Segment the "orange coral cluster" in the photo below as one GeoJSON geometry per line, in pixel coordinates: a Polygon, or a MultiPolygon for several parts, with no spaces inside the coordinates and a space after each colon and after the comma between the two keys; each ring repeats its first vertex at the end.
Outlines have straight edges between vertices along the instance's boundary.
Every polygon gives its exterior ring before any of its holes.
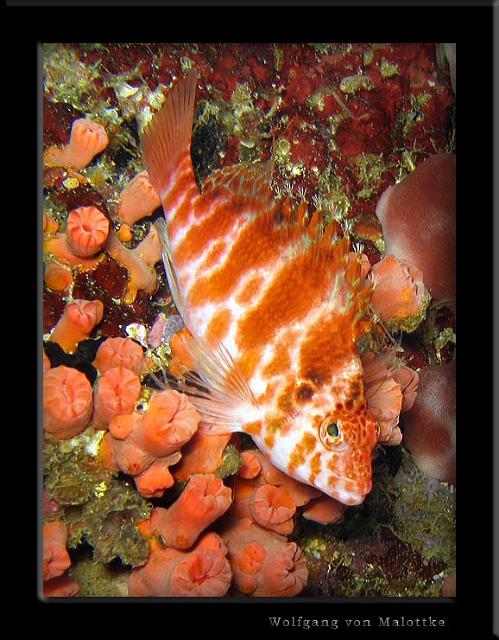
{"type": "Polygon", "coordinates": [[[299,594],[306,584],[308,575],[305,559],[301,550],[295,543],[288,542],[287,538],[293,531],[299,510],[309,519],[325,524],[332,524],[342,521],[345,506],[314,488],[303,484],[286,475],[273,466],[263,453],[258,450],[249,450],[242,453],[243,463],[234,484],[234,502],[221,524],[220,534],[228,548],[228,556],[233,573],[233,590],[242,594],[256,596],[291,596],[299,594]]]}
{"type": "Polygon", "coordinates": [[[132,371],[124,367],[118,366],[106,370],[100,377],[96,385],[94,393],[94,411],[93,422],[97,428],[102,428],[107,427],[112,420],[118,416],[128,415],[132,413],[140,395],[141,389],[140,378],[132,371]]]}
{"type": "Polygon", "coordinates": [[[402,439],[402,434],[398,425],[400,413],[409,410],[412,406],[416,397],[419,379],[418,373],[405,365],[397,358],[395,350],[391,349],[380,355],[376,356],[370,352],[366,353],[362,360],[364,369],[365,396],[369,408],[378,421],[380,431],[379,442],[386,445],[399,445],[402,439]]]}
{"type": "Polygon", "coordinates": [[[89,338],[93,330],[101,321],[103,317],[104,307],[101,301],[73,300],[66,305],[63,314],[50,335],[50,341],[56,342],[67,352],[72,353],[76,348],[79,342],[89,338]]]}
{"type": "Polygon", "coordinates": [[[373,266],[370,272],[375,285],[371,300],[371,306],[379,316],[391,329],[396,330],[412,331],[420,323],[416,321],[423,316],[429,301],[430,297],[423,281],[423,271],[408,263],[400,261],[393,256],[389,255],[373,266]]]}
{"type": "Polygon", "coordinates": [[[142,533],[151,539],[151,550],[146,564],[132,572],[129,582],[129,596],[226,595],[230,585],[231,592],[258,597],[265,596],[294,596],[301,592],[306,584],[308,576],[305,557],[296,543],[288,541],[287,537],[292,533],[299,508],[304,508],[309,519],[328,524],[341,521],[345,507],[311,487],[302,484],[277,470],[258,449],[241,452],[242,463],[231,489],[211,471],[220,465],[223,450],[230,436],[210,435],[198,431],[185,447],[193,449],[187,464],[179,463],[172,471],[176,478],[189,479],[178,499],[168,508],[157,507],[141,526],[142,533]],[[214,548],[206,549],[205,543],[208,538],[214,542],[214,548]],[[182,569],[181,580],[177,568],[185,565],[189,570],[182,569]],[[215,532],[205,533],[212,525],[215,532]]]}
{"type": "Polygon", "coordinates": [[[96,356],[93,362],[93,366],[102,374],[111,369],[117,367],[123,367],[131,371],[139,377],[147,367],[146,360],[142,348],[130,338],[114,337],[109,337],[100,345],[97,351],[96,356]]]}
{"type": "Polygon", "coordinates": [[[232,576],[229,563],[226,558],[227,549],[219,536],[212,532],[202,535],[207,528],[228,510],[232,501],[231,489],[223,484],[221,479],[213,474],[194,474],[178,499],[167,509],[160,507],[153,509],[150,519],[142,524],[141,529],[142,533],[152,538],[150,552],[146,565],[133,571],[129,581],[129,596],[224,596],[229,588],[232,576]]]}
{"type": "Polygon", "coordinates": [[[196,431],[200,420],[199,415],[186,396],[170,390],[154,393],[149,402],[146,413],[133,412],[129,415],[118,415],[111,420],[108,433],[104,436],[102,443],[102,452],[105,464],[109,469],[119,470],[133,477],[138,491],[146,497],[161,497],[166,489],[172,486],[174,481],[169,468],[181,459],[180,448],[187,443],[196,431]]]}
{"type": "Polygon", "coordinates": [[[159,232],[156,225],[152,225],[146,237],[133,249],[128,249],[121,243],[116,234],[112,233],[110,234],[106,245],[106,249],[111,256],[128,270],[129,278],[125,300],[127,304],[133,303],[140,289],[148,293],[154,293],[158,287],[157,277],[153,266],[162,259],[162,245],[159,232]]]}
{"type": "Polygon", "coordinates": [[[227,549],[218,535],[211,532],[204,535],[191,551],[181,551],[171,547],[163,547],[157,542],[153,540],[151,544],[151,549],[147,563],[143,567],[133,570],[129,579],[128,588],[129,595],[133,597],[149,596],[156,597],[165,597],[169,596],[182,597],[221,597],[227,593],[231,580],[231,571],[229,563],[226,557],[227,549]]]}
{"type": "Polygon", "coordinates": [[[182,550],[190,548],[205,529],[227,511],[232,502],[232,496],[231,489],[223,484],[221,479],[213,474],[193,474],[190,479],[182,494],[169,509],[158,507],[153,510],[149,525],[152,532],[160,534],[164,544],[182,550]]]}
{"type": "Polygon", "coordinates": [[[259,527],[248,518],[228,518],[219,534],[228,548],[228,556],[233,576],[232,584],[235,591],[241,594],[261,597],[270,596],[290,597],[299,594],[307,583],[308,572],[303,552],[295,542],[288,542],[285,537],[259,527]]]}
{"type": "Polygon", "coordinates": [[[150,183],[147,171],[141,171],[134,177],[121,193],[120,197],[120,201],[117,212],[117,216],[127,224],[131,226],[140,219],[151,215],[161,204],[160,198],[150,183]]]}
{"type": "Polygon", "coordinates": [[[72,438],[83,431],[87,427],[91,420],[93,404],[92,387],[84,374],[75,369],[64,366],[58,366],[47,370],[44,375],[43,390],[43,424],[44,430],[59,439],[64,440],[72,438]]]}
{"type": "Polygon", "coordinates": [[[81,118],[74,121],[72,125],[69,143],[62,148],[52,146],[47,149],[44,155],[43,161],[45,166],[59,166],[79,170],[84,168],[92,161],[94,157],[100,153],[108,146],[109,142],[107,133],[103,126],[94,122],[90,119],[85,119],[81,118]]]}

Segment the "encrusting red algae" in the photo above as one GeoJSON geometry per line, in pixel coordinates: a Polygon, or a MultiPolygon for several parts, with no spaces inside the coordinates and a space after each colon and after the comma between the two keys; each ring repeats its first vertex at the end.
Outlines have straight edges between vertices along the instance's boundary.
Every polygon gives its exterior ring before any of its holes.
{"type": "Polygon", "coordinates": [[[452,131],[446,128],[453,98],[449,74],[436,64],[435,45],[48,45],[45,50],[44,145],[44,423],[46,459],[44,496],[58,508],[45,514],[45,595],[69,597],[105,594],[167,597],[339,595],[440,595],[445,576],[453,570],[453,496],[439,480],[456,482],[449,470],[455,449],[445,449],[445,472],[425,456],[425,445],[418,436],[419,392],[424,405],[427,365],[451,361],[453,326],[441,326],[442,318],[452,317],[454,290],[451,239],[441,248],[437,232],[423,254],[410,220],[445,200],[445,223],[453,231],[452,131]],[[439,528],[431,528],[436,556],[420,538],[418,517],[403,523],[394,516],[408,508],[430,519],[433,508],[441,514],[439,528]],[[103,566],[97,582],[83,556],[89,549],[96,558],[120,558],[122,579],[103,566]],[[429,165],[442,174],[430,191],[421,188],[429,165]],[[407,474],[415,479],[408,494],[396,483],[407,474]],[[442,249],[447,261],[440,274],[436,254],[442,249]],[[406,444],[405,415],[411,440],[406,444]]]}

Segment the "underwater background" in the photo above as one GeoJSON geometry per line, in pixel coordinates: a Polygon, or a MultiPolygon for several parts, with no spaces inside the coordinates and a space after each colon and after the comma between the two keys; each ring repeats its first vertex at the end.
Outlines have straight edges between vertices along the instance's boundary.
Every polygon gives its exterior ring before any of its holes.
{"type": "MultiPolygon", "coordinates": [[[[164,213],[147,189],[125,210],[125,190],[143,169],[139,135],[162,104],[176,80],[195,70],[198,75],[191,155],[199,185],[214,171],[234,164],[268,159],[274,153],[273,189],[284,208],[294,211],[303,204],[349,231],[373,267],[385,258],[385,235],[375,209],[387,187],[400,184],[431,156],[455,154],[455,60],[450,47],[442,44],[349,44],[313,43],[291,44],[49,44],[43,44],[43,228],[44,232],[43,339],[46,372],[63,366],[81,373],[88,381],[76,380],[79,398],[97,388],[105,371],[96,364],[99,348],[110,338],[131,339],[141,350],[137,372],[140,383],[130,411],[146,409],[155,383],[148,375],[171,363],[170,338],[182,325],[170,293],[161,261],[151,248],[153,225],[164,213]],[[113,233],[121,248],[100,242],[95,252],[79,253],[65,238],[72,238],[70,212],[94,207],[102,213],[96,228],[113,233]],[[68,325],[68,304],[79,301],[100,302],[85,312],[94,319],[80,333],[68,325]],[[87,138],[78,156],[75,121],[91,121],[93,151],[87,138]]],[[[437,407],[410,418],[411,410],[400,416],[401,444],[376,448],[372,490],[361,505],[340,508],[328,525],[301,516],[302,503],[295,502],[289,528],[277,531],[306,567],[306,579],[289,591],[267,587],[260,593],[229,577],[227,595],[288,595],[334,597],[453,596],[455,588],[455,406],[437,393],[437,407]]],[[[171,462],[174,483],[160,496],[143,496],[130,474],[106,464],[101,444],[105,432],[88,419],[79,432],[63,435],[61,423],[52,418],[43,441],[44,584],[46,596],[127,597],[130,573],[146,565],[152,548],[162,548],[144,527],[154,509],[169,509],[183,493],[188,480],[178,459],[171,462]]],[[[378,355],[393,348],[407,366],[420,374],[419,401],[441,371],[450,389],[455,387],[455,320],[452,299],[412,295],[419,305],[394,320],[381,304],[372,330],[361,347],[378,355]]],[[[221,451],[213,476],[232,490],[237,479],[250,476],[252,441],[244,435],[234,435],[221,451]]],[[[182,453],[190,461],[198,441],[194,439],[182,453]]],[[[452,263],[453,257],[440,250],[434,260],[452,263]]],[[[385,296],[399,296],[400,284],[395,283],[385,296]]],[[[216,518],[206,528],[211,532],[222,526],[216,518]]],[[[411,287],[419,276],[411,272],[411,287]]],[[[269,538],[268,549],[277,543],[269,538]]]]}

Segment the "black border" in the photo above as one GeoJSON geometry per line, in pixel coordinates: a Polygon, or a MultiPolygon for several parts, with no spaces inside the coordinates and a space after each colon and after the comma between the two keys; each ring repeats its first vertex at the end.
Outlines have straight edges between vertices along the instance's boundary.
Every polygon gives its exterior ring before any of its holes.
{"type": "MultiPolygon", "coordinates": [[[[14,360],[19,364],[19,347],[27,347],[27,356],[18,372],[36,372],[33,354],[40,352],[38,331],[30,322],[41,312],[35,287],[29,288],[40,261],[36,248],[38,190],[27,187],[37,184],[38,162],[36,144],[40,115],[37,109],[37,42],[160,41],[287,41],[398,41],[457,42],[458,204],[458,316],[459,332],[458,404],[458,597],[452,600],[386,599],[333,601],[325,598],[312,603],[298,597],[284,602],[269,601],[182,602],[86,599],[45,603],[36,597],[37,547],[35,477],[26,474],[27,469],[36,469],[38,452],[36,445],[38,382],[36,376],[30,405],[21,397],[22,421],[3,425],[12,432],[6,440],[19,476],[25,477],[28,484],[5,482],[11,527],[15,521],[16,537],[10,533],[10,544],[23,549],[27,567],[15,565],[27,592],[23,605],[29,604],[35,615],[62,632],[120,630],[169,633],[178,628],[182,635],[197,631],[236,635],[259,631],[277,636],[278,630],[269,628],[267,615],[316,617],[445,616],[449,624],[438,635],[453,636],[459,631],[477,638],[492,637],[492,393],[492,290],[492,7],[467,7],[448,2],[443,6],[353,6],[349,8],[318,3],[288,7],[235,6],[186,8],[121,5],[117,7],[27,7],[22,1],[10,3],[7,31],[13,40],[4,44],[8,91],[3,95],[8,105],[8,180],[5,185],[11,213],[4,211],[7,236],[13,236],[18,216],[30,221],[30,239],[14,257],[16,268],[13,295],[5,310],[13,332],[14,360]],[[18,520],[16,510],[28,515],[18,520]],[[26,330],[17,324],[27,319],[26,330]],[[26,496],[35,497],[22,506],[26,496]]],[[[394,627],[382,631],[417,636],[430,630],[394,627]]],[[[26,392],[26,377],[15,375],[15,390],[26,392]]],[[[381,632],[372,627],[375,638],[381,632]]],[[[288,629],[285,634],[301,631],[288,629]]]]}

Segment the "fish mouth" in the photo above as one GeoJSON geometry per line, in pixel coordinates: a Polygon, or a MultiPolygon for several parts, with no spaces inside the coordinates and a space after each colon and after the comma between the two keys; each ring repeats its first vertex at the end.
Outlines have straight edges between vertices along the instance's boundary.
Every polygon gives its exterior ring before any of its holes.
{"type": "Polygon", "coordinates": [[[363,503],[366,497],[370,492],[372,487],[372,483],[363,481],[361,482],[346,481],[339,476],[330,475],[327,488],[322,488],[328,495],[342,503],[350,506],[359,505],[363,503]],[[346,482],[348,482],[348,487],[344,486],[346,482]]]}

